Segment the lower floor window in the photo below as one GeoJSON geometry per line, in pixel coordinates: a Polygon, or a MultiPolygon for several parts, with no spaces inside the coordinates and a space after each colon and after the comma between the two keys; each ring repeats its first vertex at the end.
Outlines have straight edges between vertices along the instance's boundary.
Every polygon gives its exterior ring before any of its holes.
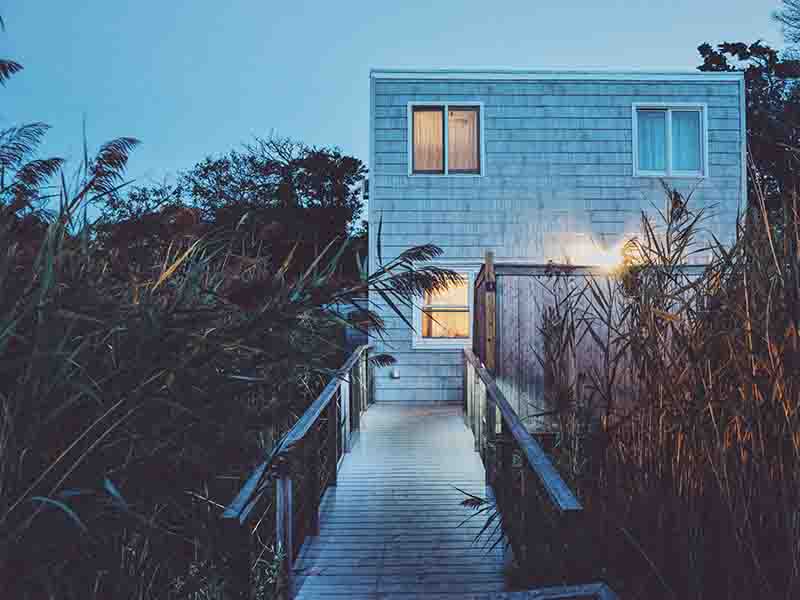
{"type": "Polygon", "coordinates": [[[469,338],[470,317],[467,279],[461,283],[449,286],[446,290],[435,292],[426,292],[422,311],[422,338],[456,339],[460,338],[464,339],[469,338]]]}
{"type": "Polygon", "coordinates": [[[461,282],[452,284],[445,289],[433,292],[426,292],[415,312],[415,320],[414,345],[418,347],[462,347],[469,343],[471,336],[471,311],[472,273],[456,270],[463,278],[461,282]]]}

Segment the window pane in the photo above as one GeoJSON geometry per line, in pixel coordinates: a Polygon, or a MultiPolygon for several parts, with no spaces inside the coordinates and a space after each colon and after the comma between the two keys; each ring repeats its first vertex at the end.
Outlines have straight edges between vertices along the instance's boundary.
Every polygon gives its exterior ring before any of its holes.
{"type": "Polygon", "coordinates": [[[418,172],[444,172],[444,143],[443,108],[414,108],[413,113],[413,171],[418,172]]]}
{"type": "Polygon", "coordinates": [[[479,110],[475,108],[465,108],[463,109],[449,109],[448,114],[448,170],[453,172],[464,171],[479,172],[479,110]]]}
{"type": "Polygon", "coordinates": [[[686,171],[697,172],[701,171],[701,128],[700,119],[701,113],[697,111],[687,111],[673,111],[672,116],[672,167],[674,171],[686,171]]]}
{"type": "Polygon", "coordinates": [[[637,115],[638,143],[638,169],[644,171],[666,172],[666,111],[660,110],[638,110],[637,115]]]}
{"type": "Polygon", "coordinates": [[[422,334],[423,338],[469,338],[469,311],[468,310],[427,310],[422,313],[422,334]]]}
{"type": "Polygon", "coordinates": [[[468,294],[468,286],[466,278],[459,284],[451,285],[445,290],[437,292],[426,292],[424,306],[460,306],[469,307],[468,294]]]}

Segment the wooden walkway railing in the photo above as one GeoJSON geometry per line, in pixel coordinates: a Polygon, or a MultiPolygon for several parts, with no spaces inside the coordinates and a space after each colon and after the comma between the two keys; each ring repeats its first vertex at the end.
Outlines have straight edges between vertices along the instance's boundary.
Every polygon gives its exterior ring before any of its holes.
{"type": "Polygon", "coordinates": [[[278,443],[267,459],[256,468],[223,514],[234,532],[233,539],[244,549],[237,560],[239,571],[235,579],[236,596],[246,598],[252,592],[251,553],[253,538],[260,539],[260,545],[272,545],[278,555],[282,557],[279,590],[285,598],[291,596],[293,563],[306,538],[319,533],[319,505],[328,487],[336,485],[339,466],[344,454],[349,451],[360,428],[361,415],[372,401],[372,380],[368,345],[362,345],[354,351],[317,398],[296,423],[278,443]]]}
{"type": "MultiPolygon", "coordinates": [[[[497,283],[493,253],[487,252],[484,266],[476,279],[474,293],[473,350],[464,349],[464,406],[465,422],[472,432],[476,450],[480,455],[485,468],[487,491],[492,498],[499,514],[503,534],[522,573],[546,572],[562,581],[573,579],[586,580],[596,578],[596,572],[586,551],[591,542],[585,536],[583,507],[571,488],[562,478],[548,456],[495,382],[494,374],[505,371],[498,355],[498,334],[509,335],[508,331],[498,332],[497,283]]],[[[603,584],[596,584],[550,588],[547,595],[533,595],[537,598],[570,598],[578,596],[589,598],[614,598],[614,593],[603,584]]],[[[536,593],[548,591],[541,587],[536,593]]]]}
{"type": "Polygon", "coordinates": [[[483,459],[487,474],[487,483],[500,482],[499,478],[507,475],[511,465],[512,451],[520,456],[525,471],[536,477],[555,508],[561,513],[581,512],[583,508],[575,495],[558,473],[548,457],[510,405],[486,369],[469,349],[464,349],[466,375],[465,390],[465,419],[475,438],[476,449],[483,459]]]}
{"type": "Polygon", "coordinates": [[[473,433],[476,451],[480,454],[485,467],[487,483],[491,488],[503,522],[503,529],[518,561],[524,564],[534,544],[547,544],[553,548],[568,546],[571,535],[583,510],[581,503],[559,474],[542,448],[519,418],[497,386],[491,375],[470,349],[464,349],[465,365],[465,421],[473,433]],[[547,532],[552,539],[543,539],[547,532]]]}

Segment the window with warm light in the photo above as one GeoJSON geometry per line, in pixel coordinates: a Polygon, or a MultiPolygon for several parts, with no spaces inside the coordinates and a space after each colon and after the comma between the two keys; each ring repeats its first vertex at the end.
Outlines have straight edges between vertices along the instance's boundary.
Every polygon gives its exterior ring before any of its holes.
{"type": "Polygon", "coordinates": [[[437,175],[464,174],[481,175],[481,105],[453,105],[409,104],[410,125],[410,165],[409,174],[437,175]]]}
{"type": "Polygon", "coordinates": [[[415,325],[414,343],[415,347],[439,347],[443,348],[452,347],[459,348],[468,344],[471,338],[471,291],[472,273],[462,273],[463,281],[457,284],[453,284],[443,291],[425,293],[415,314],[415,325]]]}
{"type": "Polygon", "coordinates": [[[465,282],[457,285],[452,285],[445,290],[438,292],[429,292],[425,294],[425,301],[422,308],[422,338],[443,338],[447,339],[458,338],[469,338],[469,308],[467,284],[465,282]]]}
{"type": "Polygon", "coordinates": [[[633,136],[634,158],[634,176],[675,177],[703,177],[706,173],[707,140],[705,121],[705,107],[698,105],[677,105],[673,106],[651,105],[634,105],[633,136]]]}

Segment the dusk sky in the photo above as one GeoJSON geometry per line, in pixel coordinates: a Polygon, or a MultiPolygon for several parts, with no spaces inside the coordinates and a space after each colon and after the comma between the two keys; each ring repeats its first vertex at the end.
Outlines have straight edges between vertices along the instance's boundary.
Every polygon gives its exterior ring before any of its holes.
{"type": "Polygon", "coordinates": [[[104,0],[21,0],[4,2],[0,11],[8,30],[0,36],[0,55],[21,62],[26,69],[0,91],[0,127],[40,120],[53,125],[44,152],[78,160],[82,146],[82,121],[85,114],[90,146],[118,136],[134,136],[143,141],[130,163],[130,174],[140,185],[161,180],[211,154],[220,154],[271,132],[313,144],[335,145],[367,162],[370,67],[460,67],[694,69],[699,62],[696,46],[703,42],[763,40],[781,47],[781,32],[770,16],[778,0],[727,1],[674,0],[670,2],[617,1],[423,2],[357,2],[161,0],[114,1],[104,0]]]}

